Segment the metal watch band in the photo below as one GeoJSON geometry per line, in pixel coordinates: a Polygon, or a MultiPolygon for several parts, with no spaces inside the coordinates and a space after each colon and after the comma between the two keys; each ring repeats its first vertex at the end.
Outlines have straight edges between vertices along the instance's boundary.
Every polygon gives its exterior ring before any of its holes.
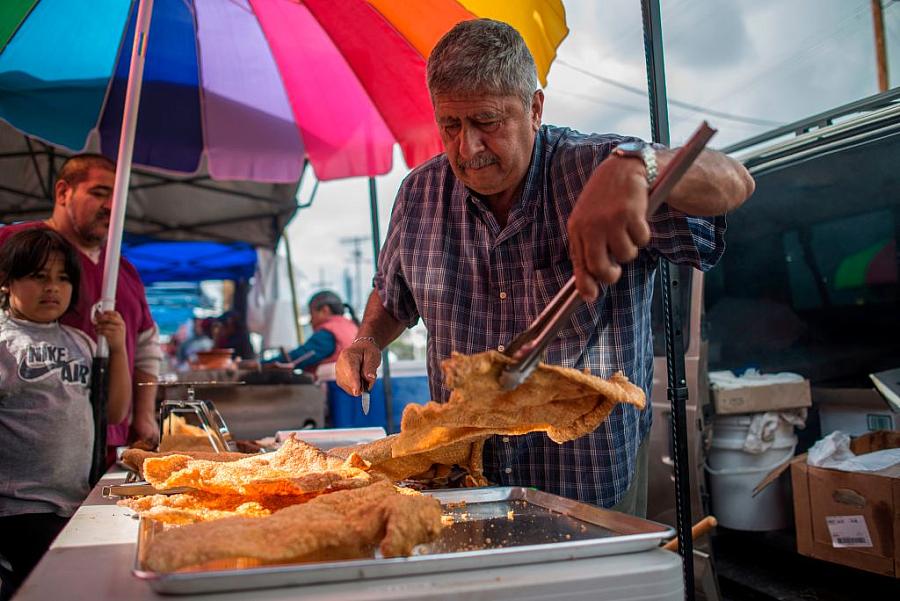
{"type": "Polygon", "coordinates": [[[641,157],[644,163],[646,171],[646,176],[648,187],[652,187],[657,179],[658,173],[658,167],[655,148],[650,144],[645,144],[641,149],[641,157]]]}
{"type": "Polygon", "coordinates": [[[658,176],[658,165],[656,155],[656,150],[653,145],[645,142],[627,142],[616,147],[612,152],[618,156],[625,157],[639,158],[643,163],[645,167],[645,177],[649,188],[653,186],[658,176]]]}

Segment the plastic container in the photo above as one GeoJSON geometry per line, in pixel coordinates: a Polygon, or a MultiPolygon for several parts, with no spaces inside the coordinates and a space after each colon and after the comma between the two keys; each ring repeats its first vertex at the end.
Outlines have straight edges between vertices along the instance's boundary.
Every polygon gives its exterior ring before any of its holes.
{"type": "Polygon", "coordinates": [[[791,508],[792,504],[786,480],[782,478],[762,490],[756,497],[751,496],[753,488],[774,468],[790,460],[793,456],[797,441],[792,425],[782,420],[776,430],[772,447],[757,455],[743,450],[743,446],[753,415],[727,415],[715,417],[711,446],[705,467],[709,477],[713,513],[722,526],[738,530],[763,531],[787,528],[792,522],[791,508]]]}
{"type": "Polygon", "coordinates": [[[387,424],[385,408],[384,382],[380,369],[375,386],[370,392],[370,410],[368,416],[362,413],[360,397],[351,396],[338,387],[335,381],[333,366],[329,369],[320,369],[316,376],[326,387],[328,409],[327,426],[337,428],[384,427],[389,433],[398,432],[403,411],[407,404],[426,404],[430,399],[430,392],[425,361],[397,361],[390,364],[392,389],[392,413],[391,428],[387,424]]]}

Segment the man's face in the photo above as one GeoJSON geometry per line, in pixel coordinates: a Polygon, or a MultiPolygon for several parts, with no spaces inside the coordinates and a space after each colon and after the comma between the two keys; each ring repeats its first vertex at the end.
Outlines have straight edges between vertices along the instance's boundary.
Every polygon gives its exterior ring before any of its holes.
{"type": "Polygon", "coordinates": [[[459,96],[451,94],[439,94],[434,97],[435,116],[444,148],[454,174],[469,188],[484,196],[496,195],[516,189],[528,171],[535,137],[541,121],[543,94],[538,90],[534,95],[530,106],[526,109],[519,97],[490,95],[478,96],[459,96]]]}
{"type": "Polygon", "coordinates": [[[110,220],[112,197],[115,175],[112,171],[101,168],[94,167],[89,170],[87,179],[73,187],[64,183],[58,189],[57,202],[62,204],[65,210],[65,214],[72,231],[85,246],[100,246],[107,236],[110,220]]]}

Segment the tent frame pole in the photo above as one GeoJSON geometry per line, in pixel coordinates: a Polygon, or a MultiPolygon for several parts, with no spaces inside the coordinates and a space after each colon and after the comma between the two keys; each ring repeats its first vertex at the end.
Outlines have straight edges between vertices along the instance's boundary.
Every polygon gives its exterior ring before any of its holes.
{"type": "MultiPolygon", "coordinates": [[[[671,269],[668,261],[660,257],[659,265],[660,283],[665,325],[667,380],[667,394],[672,410],[671,429],[674,465],[677,537],[682,563],[686,601],[695,600],[693,556],[689,449],[688,445],[686,404],[688,399],[684,353],[683,327],[681,318],[683,310],[680,294],[673,294],[673,290],[681,290],[679,268],[671,269]]],[[[652,140],[668,146],[670,141],[661,22],[660,0],[641,0],[652,140]]]]}
{"type": "MultiPolygon", "coordinates": [[[[377,192],[375,178],[368,177],[373,249],[373,263],[376,273],[378,268],[378,258],[381,247],[377,192]]],[[[386,428],[389,435],[393,432],[392,387],[389,354],[387,348],[382,350],[382,365],[386,428]]]]}
{"type": "MultiPolygon", "coordinates": [[[[303,344],[303,335],[302,328],[300,324],[300,312],[294,273],[290,241],[287,228],[286,226],[282,231],[282,238],[285,245],[287,265],[287,272],[291,294],[292,305],[296,337],[298,345],[303,344]]],[[[276,266],[277,264],[277,253],[276,255],[276,266]]]]}
{"type": "MultiPolygon", "coordinates": [[[[109,230],[106,246],[101,297],[98,306],[104,311],[114,310],[126,208],[144,67],[154,0],[139,0],[135,32],[118,149],[109,230]]],[[[109,349],[107,340],[99,335],[97,342],[97,353],[93,361],[91,396],[95,432],[90,480],[93,485],[98,481],[106,469],[107,418],[109,349]]]]}

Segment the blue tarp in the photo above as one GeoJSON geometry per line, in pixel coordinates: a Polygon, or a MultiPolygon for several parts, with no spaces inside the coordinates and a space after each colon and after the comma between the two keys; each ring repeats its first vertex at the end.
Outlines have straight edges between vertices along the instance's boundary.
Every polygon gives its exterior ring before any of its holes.
{"type": "Polygon", "coordinates": [[[257,261],[256,250],[250,245],[242,242],[226,243],[183,241],[164,241],[131,235],[126,235],[122,245],[122,254],[135,265],[145,285],[155,282],[194,282],[209,280],[231,279],[235,280],[248,279],[253,276],[257,261]]]}

